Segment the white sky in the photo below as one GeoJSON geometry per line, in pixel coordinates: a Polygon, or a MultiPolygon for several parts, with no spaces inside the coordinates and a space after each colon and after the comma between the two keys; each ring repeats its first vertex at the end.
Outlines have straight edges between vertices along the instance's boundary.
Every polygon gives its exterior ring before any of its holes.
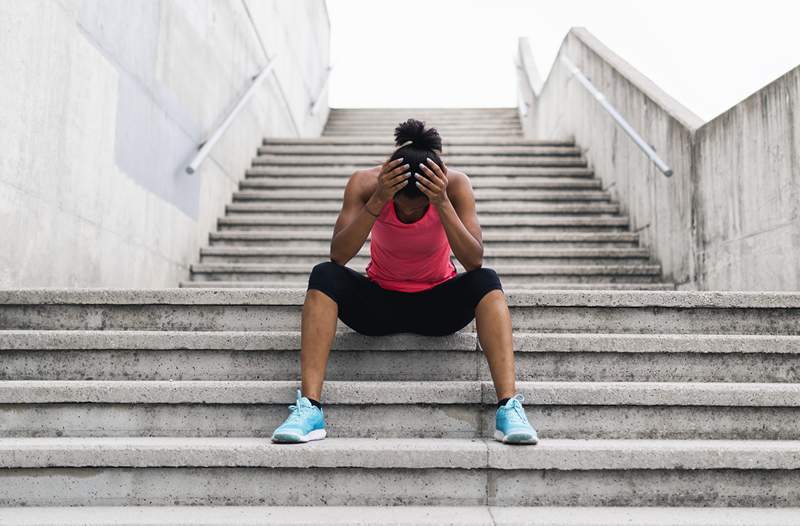
{"type": "Polygon", "coordinates": [[[515,70],[512,59],[518,36],[529,36],[542,78],[546,77],[562,39],[571,26],[585,26],[600,40],[706,121],[712,118],[800,63],[800,1],[794,0],[527,0],[327,0],[332,29],[330,103],[331,107],[383,107],[514,106],[516,102],[515,70]]]}

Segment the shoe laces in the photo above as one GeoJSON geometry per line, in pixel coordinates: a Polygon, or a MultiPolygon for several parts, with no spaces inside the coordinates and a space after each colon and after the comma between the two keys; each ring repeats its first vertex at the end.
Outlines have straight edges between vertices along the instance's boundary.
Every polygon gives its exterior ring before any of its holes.
{"type": "Polygon", "coordinates": [[[296,390],[296,404],[289,405],[290,414],[287,419],[287,423],[298,423],[302,421],[304,416],[306,416],[309,412],[314,410],[315,406],[311,405],[311,407],[301,405],[300,401],[302,397],[300,388],[296,390]]]}
{"type": "Polygon", "coordinates": [[[512,397],[509,402],[513,411],[510,415],[514,415],[515,418],[512,419],[529,425],[529,422],[523,408],[521,402],[524,401],[524,394],[519,393],[512,397]]]}

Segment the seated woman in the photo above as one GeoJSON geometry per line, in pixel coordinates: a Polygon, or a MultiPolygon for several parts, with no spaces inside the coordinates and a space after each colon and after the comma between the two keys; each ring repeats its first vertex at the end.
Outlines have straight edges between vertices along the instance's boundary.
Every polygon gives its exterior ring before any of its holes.
{"type": "Polygon", "coordinates": [[[325,423],[320,398],[328,357],[335,335],[337,318],[358,333],[375,336],[403,332],[435,336],[453,334],[475,319],[479,342],[486,355],[498,400],[494,438],[502,442],[535,444],[539,440],[522,407],[523,396],[516,393],[511,317],[499,277],[493,269],[482,266],[483,248],[472,185],[464,173],[448,169],[441,158],[442,140],[435,128],[426,128],[422,122],[410,118],[395,129],[396,149],[384,165],[354,172],[348,181],[331,242],[331,260],[313,266],[303,309],[301,333],[301,388],[287,420],[271,435],[274,442],[304,442],[326,438],[325,423]],[[370,259],[365,276],[344,265],[359,252],[371,231],[370,259]],[[450,258],[451,250],[467,271],[459,274],[450,258]]]}

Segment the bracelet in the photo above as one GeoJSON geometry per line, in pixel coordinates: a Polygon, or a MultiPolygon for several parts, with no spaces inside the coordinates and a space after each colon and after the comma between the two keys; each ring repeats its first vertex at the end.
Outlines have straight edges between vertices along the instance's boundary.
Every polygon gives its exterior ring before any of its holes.
{"type": "Polygon", "coordinates": [[[381,214],[373,214],[365,204],[364,207],[370,215],[374,215],[372,216],[377,217],[381,214]]]}

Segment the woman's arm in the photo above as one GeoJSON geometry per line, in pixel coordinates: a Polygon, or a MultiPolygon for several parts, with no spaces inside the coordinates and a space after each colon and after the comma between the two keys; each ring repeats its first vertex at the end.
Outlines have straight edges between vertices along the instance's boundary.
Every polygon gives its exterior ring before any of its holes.
{"type": "Polygon", "coordinates": [[[405,175],[409,165],[401,165],[403,158],[384,163],[380,168],[376,184],[374,183],[375,169],[356,171],[349,179],[344,192],[342,208],[335,224],[330,249],[330,260],[343,266],[358,253],[370,232],[373,224],[383,207],[406,182],[405,175]]]}
{"type": "Polygon", "coordinates": [[[460,172],[447,170],[446,165],[444,171],[431,161],[432,169],[424,166],[421,167],[426,176],[418,179],[420,189],[429,197],[432,205],[436,206],[438,212],[452,249],[454,255],[467,271],[482,267],[483,255],[482,235],[476,211],[474,192],[468,177],[460,172]]]}

